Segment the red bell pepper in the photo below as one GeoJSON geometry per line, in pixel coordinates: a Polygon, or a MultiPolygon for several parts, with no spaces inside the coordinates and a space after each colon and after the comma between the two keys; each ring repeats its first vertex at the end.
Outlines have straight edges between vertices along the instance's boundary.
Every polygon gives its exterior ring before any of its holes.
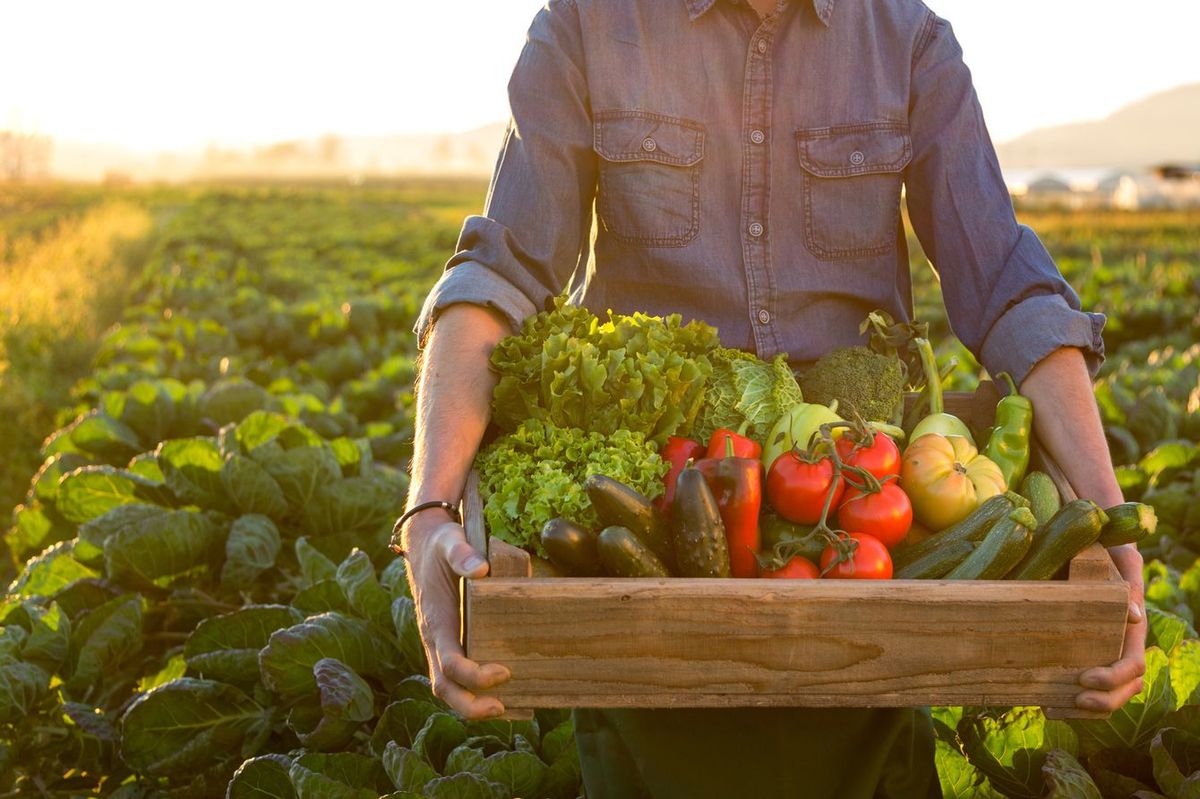
{"type": "Polygon", "coordinates": [[[718,459],[726,457],[728,451],[727,442],[732,442],[732,457],[743,458],[761,458],[762,448],[760,444],[740,432],[725,428],[718,428],[712,433],[705,457],[712,459],[718,459]]]}
{"type": "Polygon", "coordinates": [[[665,488],[664,494],[655,500],[655,504],[664,515],[669,518],[676,489],[676,483],[679,475],[689,462],[701,459],[705,456],[705,449],[704,445],[696,441],[682,437],[670,436],[660,452],[661,458],[669,464],[669,469],[664,478],[665,488]]]}
{"type": "Polygon", "coordinates": [[[759,522],[763,491],[762,467],[757,455],[740,457],[735,455],[735,444],[732,436],[726,438],[726,456],[698,461],[695,466],[704,476],[717,502],[728,542],[732,577],[758,577],[757,554],[761,544],[759,522]]]}

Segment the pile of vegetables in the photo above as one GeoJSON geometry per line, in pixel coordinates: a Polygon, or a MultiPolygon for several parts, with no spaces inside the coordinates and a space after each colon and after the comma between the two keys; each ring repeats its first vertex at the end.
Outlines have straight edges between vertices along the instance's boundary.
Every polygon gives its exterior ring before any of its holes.
{"type": "Polygon", "coordinates": [[[490,364],[499,377],[493,397],[493,419],[502,436],[488,445],[476,460],[490,533],[542,556],[547,552],[537,532],[559,516],[578,526],[595,529],[600,516],[584,499],[583,480],[594,472],[622,482],[634,492],[656,499],[663,491],[662,477],[673,457],[670,442],[702,429],[708,437],[720,428],[729,434],[764,435],[782,411],[801,400],[800,389],[783,355],[768,364],[748,353],[719,347],[716,329],[698,321],[682,324],[679,316],[658,317],[609,313],[605,321],[559,297],[549,309],[529,317],[518,334],[504,338],[493,352],[490,364]]]}
{"type": "MultiPolygon", "coordinates": [[[[945,412],[940,371],[922,325],[896,325],[878,311],[867,319],[877,351],[864,347],[843,348],[820,360],[800,381],[830,397],[828,406],[807,398],[780,366],[722,349],[712,350],[713,380],[702,403],[698,430],[721,418],[728,426],[713,427],[706,440],[670,434],[656,455],[638,432],[618,429],[617,434],[638,437],[611,451],[603,438],[543,427],[535,418],[479,456],[488,522],[502,537],[550,560],[561,573],[574,576],[665,577],[781,577],[861,579],[1052,579],[1080,551],[1098,541],[1107,546],[1138,542],[1155,533],[1157,521],[1152,507],[1131,502],[1105,511],[1085,499],[1062,505],[1056,486],[1044,472],[1029,472],[1033,410],[1006,373],[1000,376],[1009,391],[997,404],[994,424],[980,453],[965,422],[945,412]],[[911,366],[898,353],[908,350],[920,370],[926,414],[910,420],[911,443],[901,448],[904,431],[889,420],[904,421],[902,386],[911,366]],[[728,391],[744,375],[755,375],[772,388],[755,402],[730,402],[728,391]],[[834,412],[844,405],[854,410],[852,423],[834,412]],[[630,458],[647,465],[629,479],[630,458]],[[553,435],[581,442],[555,448],[553,435]],[[507,457],[512,466],[501,473],[495,458],[507,457]],[[593,449],[606,453],[612,463],[601,464],[593,449]],[[774,418],[761,415],[771,405],[778,406],[774,418]]],[[[587,312],[565,312],[561,302],[523,330],[523,343],[567,319],[581,329],[587,312]]]]}

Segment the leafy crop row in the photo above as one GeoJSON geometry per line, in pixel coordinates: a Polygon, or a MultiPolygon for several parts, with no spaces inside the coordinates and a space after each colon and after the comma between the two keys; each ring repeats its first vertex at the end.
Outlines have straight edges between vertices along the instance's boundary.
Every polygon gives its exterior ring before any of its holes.
{"type": "MultiPolygon", "coordinates": [[[[405,500],[415,349],[410,326],[475,194],[428,186],[420,190],[207,192],[190,199],[164,227],[120,325],[104,336],[92,374],[77,385],[42,453],[43,463],[5,538],[18,574],[0,606],[0,795],[158,797],[575,797],[580,772],[568,715],[556,710],[522,722],[463,722],[430,693],[403,564],[384,549],[389,524],[405,500]]],[[[1155,505],[1162,524],[1147,550],[1151,632],[1146,689],[1110,721],[1051,722],[1037,709],[934,709],[939,769],[946,796],[1129,796],[1141,789],[1172,797],[1188,795],[1200,760],[1200,658],[1195,626],[1200,606],[1200,455],[1196,296],[1200,274],[1196,227],[1168,218],[1047,218],[1046,239],[1088,305],[1110,313],[1109,355],[1097,393],[1127,492],[1155,505]]],[[[915,270],[921,314],[949,341],[936,287],[924,268],[915,270]]]]}
{"type": "MultiPolygon", "coordinates": [[[[1152,504],[1159,518],[1157,533],[1140,546],[1146,559],[1146,595],[1149,621],[1147,668],[1144,690],[1108,721],[1048,721],[1039,709],[934,709],[939,772],[946,797],[1172,797],[1194,796],[1200,783],[1200,647],[1195,626],[1200,607],[1200,321],[1195,298],[1200,295],[1200,231],[1195,214],[1050,214],[1032,221],[1086,306],[1108,315],[1105,337],[1107,355],[1095,391],[1125,498],[1152,504]]],[[[913,289],[924,300],[917,312],[945,326],[937,301],[938,291],[923,272],[914,272],[924,282],[913,289]]],[[[963,361],[970,356],[960,349],[953,351],[963,361]]]]}
{"type": "Polygon", "coordinates": [[[99,335],[118,318],[126,298],[128,278],[142,264],[153,225],[152,215],[138,204],[117,200],[91,205],[74,191],[62,192],[61,203],[34,204],[37,213],[25,206],[35,199],[18,190],[0,191],[0,464],[0,505],[8,509],[19,500],[38,465],[37,450],[42,437],[53,426],[54,414],[67,402],[73,383],[90,371],[99,335]]]}
{"type": "Polygon", "coordinates": [[[405,499],[414,349],[410,328],[434,272],[427,254],[450,245],[421,233],[419,215],[378,201],[369,205],[331,192],[280,195],[214,194],[192,203],[170,223],[137,288],[138,301],[101,343],[93,374],[75,387],[75,401],[42,449],[44,460],[5,540],[20,570],[0,609],[0,792],[43,795],[376,797],[385,794],[441,797],[576,796],[580,776],[569,720],[564,712],[543,713],[529,722],[463,723],[431,694],[404,568],[385,548],[388,532],[405,499]]]}

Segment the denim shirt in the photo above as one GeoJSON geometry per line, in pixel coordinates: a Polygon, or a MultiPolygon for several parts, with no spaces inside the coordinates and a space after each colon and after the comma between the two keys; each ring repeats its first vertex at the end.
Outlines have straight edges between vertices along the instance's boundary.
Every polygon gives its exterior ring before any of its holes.
{"type": "Polygon", "coordinates": [[[912,315],[911,278],[900,209],[903,190],[914,229],[938,273],[952,330],[990,372],[1008,371],[1019,382],[1042,357],[1065,345],[1082,349],[1093,376],[1103,359],[1103,315],[1085,312],[1035,233],[1017,222],[961,51],[949,25],[917,0],[783,0],[767,19],[739,0],[551,0],[535,19],[509,85],[511,119],[481,216],[466,219],[455,254],[428,297],[415,329],[422,342],[438,311],[455,302],[482,304],[500,310],[515,327],[568,286],[572,300],[596,311],[679,313],[717,326],[723,343],[769,357],[784,351],[798,368],[839,346],[860,343],[859,324],[876,307],[907,321],[912,315]]]}

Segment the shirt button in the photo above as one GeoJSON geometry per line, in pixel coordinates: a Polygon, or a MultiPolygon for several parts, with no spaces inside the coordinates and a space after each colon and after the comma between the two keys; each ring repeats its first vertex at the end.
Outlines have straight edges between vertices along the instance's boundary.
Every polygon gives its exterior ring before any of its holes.
{"type": "Polygon", "coordinates": [[[765,135],[763,131],[757,129],[750,132],[750,140],[755,144],[762,144],[765,140],[765,135]]]}
{"type": "Polygon", "coordinates": [[[756,46],[757,50],[760,54],[764,54],[768,48],[768,42],[764,39],[760,38],[757,42],[756,46]]]}
{"type": "Polygon", "coordinates": [[[657,144],[655,140],[651,137],[646,137],[642,142],[641,147],[647,152],[654,152],[657,148],[657,144]]]}
{"type": "Polygon", "coordinates": [[[863,164],[865,160],[864,154],[860,151],[855,151],[851,152],[849,159],[851,164],[855,166],[863,164]]]}
{"type": "Polygon", "coordinates": [[[765,309],[761,309],[758,313],[758,320],[761,324],[765,325],[769,323],[771,318],[770,313],[765,309]]]}
{"type": "Polygon", "coordinates": [[[756,238],[761,236],[764,231],[763,225],[757,222],[750,224],[748,231],[751,236],[756,238]]]}

